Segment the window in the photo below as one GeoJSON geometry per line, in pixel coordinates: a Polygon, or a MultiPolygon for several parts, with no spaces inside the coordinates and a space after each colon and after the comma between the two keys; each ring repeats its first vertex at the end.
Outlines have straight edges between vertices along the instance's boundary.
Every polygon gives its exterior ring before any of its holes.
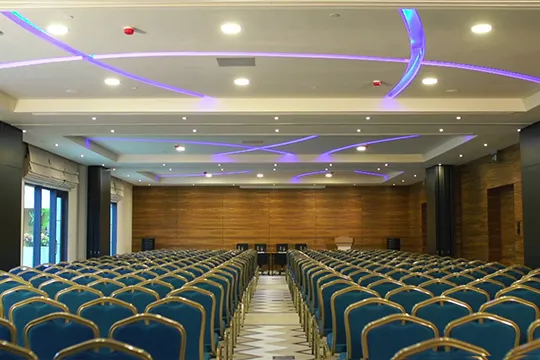
{"type": "Polygon", "coordinates": [[[22,263],[26,266],[33,267],[43,263],[56,263],[66,260],[67,226],[67,202],[68,192],[45,188],[41,186],[25,185],[24,190],[23,245],[22,263]]]}
{"type": "Polygon", "coordinates": [[[116,255],[117,253],[117,203],[111,203],[110,208],[110,255],[116,255]]]}

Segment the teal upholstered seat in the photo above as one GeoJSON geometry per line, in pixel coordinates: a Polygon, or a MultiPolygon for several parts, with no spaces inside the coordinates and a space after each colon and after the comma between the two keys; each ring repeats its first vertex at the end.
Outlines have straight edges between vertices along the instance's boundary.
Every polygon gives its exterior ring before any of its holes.
{"type": "Polygon", "coordinates": [[[483,290],[475,287],[463,285],[454,288],[443,292],[442,296],[447,296],[461,301],[468,304],[472,308],[473,312],[477,312],[483,304],[490,300],[489,294],[483,290]]]}
{"type": "Polygon", "coordinates": [[[468,315],[472,313],[471,307],[465,303],[455,299],[444,297],[435,297],[422,302],[413,307],[412,315],[431,322],[437,326],[440,334],[443,334],[446,327],[450,322],[468,315]]]}
{"type": "Polygon", "coordinates": [[[56,295],[55,300],[66,305],[72,314],[76,314],[80,306],[90,301],[95,300],[103,296],[103,294],[97,290],[88,287],[78,286],[72,286],[61,291],[56,295]]]}
{"type": "Polygon", "coordinates": [[[396,289],[387,293],[385,297],[386,299],[401,305],[405,310],[408,314],[412,313],[412,310],[415,305],[421,302],[429,299],[434,296],[428,290],[412,286],[404,286],[396,289]]]}
{"type": "Polygon", "coordinates": [[[104,338],[108,337],[111,326],[118,321],[125,319],[137,314],[137,310],[133,305],[114,298],[101,298],[85,304],[80,307],[78,311],[78,315],[96,324],[99,330],[99,336],[104,338]]]}

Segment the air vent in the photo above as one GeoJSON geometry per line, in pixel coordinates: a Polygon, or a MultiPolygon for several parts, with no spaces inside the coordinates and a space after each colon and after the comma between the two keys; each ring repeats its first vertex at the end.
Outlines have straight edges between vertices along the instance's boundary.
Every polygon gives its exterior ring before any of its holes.
{"type": "Polygon", "coordinates": [[[262,140],[243,140],[241,143],[241,144],[246,145],[260,145],[264,144],[264,141],[262,140]]]}
{"type": "Polygon", "coordinates": [[[244,57],[236,58],[226,57],[228,58],[216,58],[217,62],[220,67],[253,67],[256,65],[255,62],[255,58],[248,58],[244,57]]]}

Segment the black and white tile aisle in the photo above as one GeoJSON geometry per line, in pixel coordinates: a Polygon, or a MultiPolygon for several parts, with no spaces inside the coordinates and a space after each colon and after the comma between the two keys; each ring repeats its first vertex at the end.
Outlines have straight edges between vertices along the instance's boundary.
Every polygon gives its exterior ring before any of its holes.
{"type": "Polygon", "coordinates": [[[258,281],[257,288],[253,297],[246,317],[245,324],[240,334],[233,358],[235,360],[272,360],[276,356],[294,356],[294,360],[310,360],[314,359],[303,332],[293,305],[291,296],[288,290],[284,276],[261,276],[258,281]]]}

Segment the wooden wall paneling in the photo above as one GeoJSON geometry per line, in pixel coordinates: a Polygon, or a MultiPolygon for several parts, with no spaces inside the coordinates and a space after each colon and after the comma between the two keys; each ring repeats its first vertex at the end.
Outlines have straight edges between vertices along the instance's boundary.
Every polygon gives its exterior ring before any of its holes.
{"type": "Polygon", "coordinates": [[[258,190],[233,188],[223,192],[223,244],[224,248],[235,248],[237,243],[249,243],[251,248],[255,243],[263,243],[268,244],[270,231],[269,212],[270,192],[266,190],[258,190]]]}
{"type": "Polygon", "coordinates": [[[426,203],[426,196],[425,187],[423,182],[419,182],[410,186],[409,186],[408,212],[409,238],[407,242],[402,244],[402,250],[413,252],[423,252],[422,215],[422,205],[426,203]]]}
{"type": "Polygon", "coordinates": [[[314,205],[315,217],[315,242],[314,247],[321,248],[335,248],[334,238],[341,236],[349,236],[354,238],[356,242],[361,242],[362,235],[361,231],[362,211],[362,192],[359,188],[353,187],[338,187],[334,188],[329,188],[322,191],[314,191],[315,201],[314,205]]]}
{"type": "Polygon", "coordinates": [[[507,185],[505,186],[499,187],[500,211],[501,216],[500,220],[501,240],[501,262],[505,264],[512,264],[518,262],[516,248],[518,237],[516,233],[515,220],[514,197],[514,185],[507,185]]]}
{"type": "Polygon", "coordinates": [[[499,262],[502,260],[502,256],[501,219],[501,193],[498,188],[493,188],[487,190],[488,218],[488,261],[492,262],[495,261],[499,262]]]}

